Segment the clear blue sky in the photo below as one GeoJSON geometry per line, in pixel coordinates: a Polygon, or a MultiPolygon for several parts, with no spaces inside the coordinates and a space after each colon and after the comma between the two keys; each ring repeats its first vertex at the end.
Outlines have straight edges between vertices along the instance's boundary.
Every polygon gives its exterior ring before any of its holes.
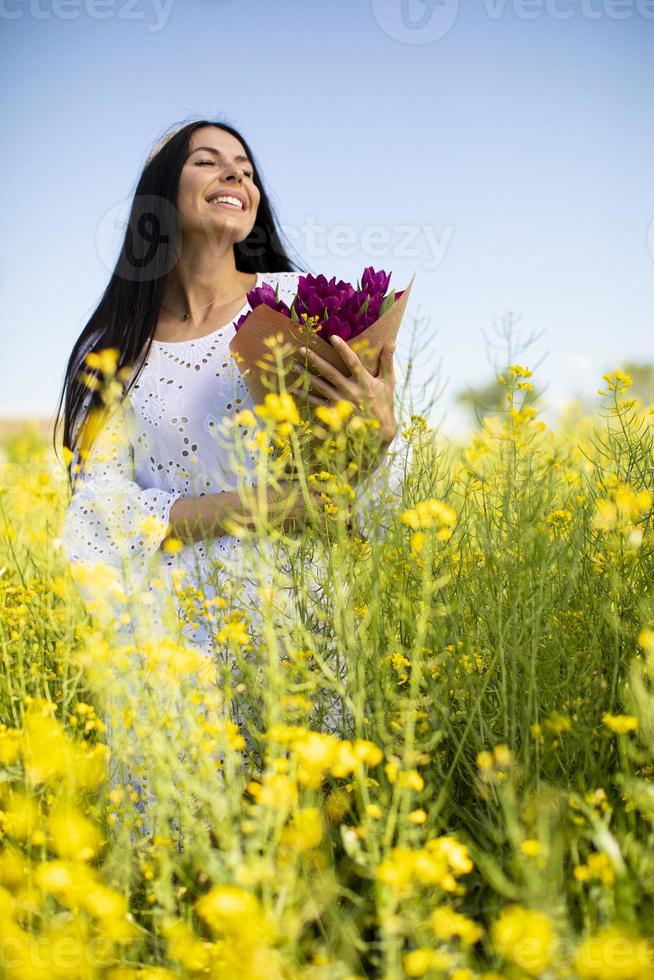
{"type": "Polygon", "coordinates": [[[252,0],[58,0],[4,0],[0,7],[4,149],[0,187],[4,232],[0,257],[0,313],[7,352],[1,362],[0,415],[53,415],[69,351],[107,283],[118,240],[113,229],[125,212],[149,148],[171,125],[202,116],[221,118],[241,129],[250,142],[279,216],[311,271],[355,280],[366,264],[391,271],[398,289],[417,273],[408,317],[419,313],[427,346],[415,380],[429,387],[439,364],[444,391],[434,416],[455,428],[462,418],[453,407],[456,390],[488,379],[492,370],[485,340],[508,307],[519,312],[522,331],[543,335],[518,361],[534,366],[553,410],[574,393],[594,394],[604,373],[625,359],[654,360],[654,130],[650,113],[654,82],[654,2],[647,0],[433,0],[252,0]],[[370,251],[370,237],[380,225],[387,242],[370,251]],[[337,226],[344,226],[352,244],[345,249],[337,226]]]}

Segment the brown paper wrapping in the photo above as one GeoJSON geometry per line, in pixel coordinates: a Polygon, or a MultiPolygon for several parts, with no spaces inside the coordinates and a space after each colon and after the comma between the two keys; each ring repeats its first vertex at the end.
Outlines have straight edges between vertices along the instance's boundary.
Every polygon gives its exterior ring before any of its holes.
{"type": "MultiPolygon", "coordinates": [[[[291,347],[290,355],[283,360],[285,371],[283,375],[286,390],[292,393],[302,385],[302,376],[292,371],[292,363],[304,363],[296,352],[301,347],[310,348],[349,378],[350,372],[333,345],[312,333],[301,333],[298,329],[299,325],[283,314],[261,304],[253,310],[231,340],[229,347],[255,404],[262,404],[268,392],[281,390],[275,371],[275,360],[270,347],[265,344],[266,339],[281,332],[285,344],[291,347]]],[[[379,366],[379,355],[384,345],[396,341],[415,276],[415,272],[402,295],[382,316],[359,335],[347,342],[349,347],[357,353],[365,367],[376,377],[379,366]]],[[[320,374],[319,366],[311,364],[311,371],[320,374]]]]}

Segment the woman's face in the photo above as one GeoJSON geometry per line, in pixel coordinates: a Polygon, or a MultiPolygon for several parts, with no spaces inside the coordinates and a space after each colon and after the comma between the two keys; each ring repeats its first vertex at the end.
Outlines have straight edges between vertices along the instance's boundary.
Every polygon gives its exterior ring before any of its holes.
{"type": "Polygon", "coordinates": [[[253,180],[253,164],[246,157],[246,153],[240,141],[224,130],[211,126],[196,129],[191,135],[187,157],[180,174],[177,204],[180,221],[184,232],[200,232],[214,240],[214,235],[222,244],[243,241],[253,229],[261,194],[253,180]],[[220,203],[219,198],[229,198],[220,203]]]}

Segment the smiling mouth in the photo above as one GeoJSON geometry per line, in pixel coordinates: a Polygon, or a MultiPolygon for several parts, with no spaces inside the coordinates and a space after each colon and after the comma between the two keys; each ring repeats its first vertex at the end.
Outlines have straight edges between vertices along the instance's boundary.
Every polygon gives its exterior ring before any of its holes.
{"type": "Polygon", "coordinates": [[[244,211],[245,207],[243,203],[237,199],[229,196],[221,196],[220,198],[216,197],[208,200],[209,206],[227,208],[238,211],[244,211]]]}

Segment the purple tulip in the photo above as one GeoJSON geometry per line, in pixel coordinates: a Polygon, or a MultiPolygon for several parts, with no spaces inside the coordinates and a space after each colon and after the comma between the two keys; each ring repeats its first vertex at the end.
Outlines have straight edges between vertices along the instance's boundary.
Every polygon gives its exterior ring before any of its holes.
{"type": "Polygon", "coordinates": [[[383,296],[388,290],[391,274],[387,274],[382,271],[375,273],[372,267],[368,267],[364,271],[362,278],[362,287],[372,293],[379,293],[383,296]]]}
{"type": "MultiPolygon", "coordinates": [[[[290,310],[286,303],[277,299],[276,291],[266,282],[263,285],[254,289],[247,293],[247,300],[252,309],[262,304],[266,305],[278,312],[282,313],[287,316],[290,316],[290,310]]],[[[243,314],[234,326],[237,331],[249,315],[243,314]]]]}

